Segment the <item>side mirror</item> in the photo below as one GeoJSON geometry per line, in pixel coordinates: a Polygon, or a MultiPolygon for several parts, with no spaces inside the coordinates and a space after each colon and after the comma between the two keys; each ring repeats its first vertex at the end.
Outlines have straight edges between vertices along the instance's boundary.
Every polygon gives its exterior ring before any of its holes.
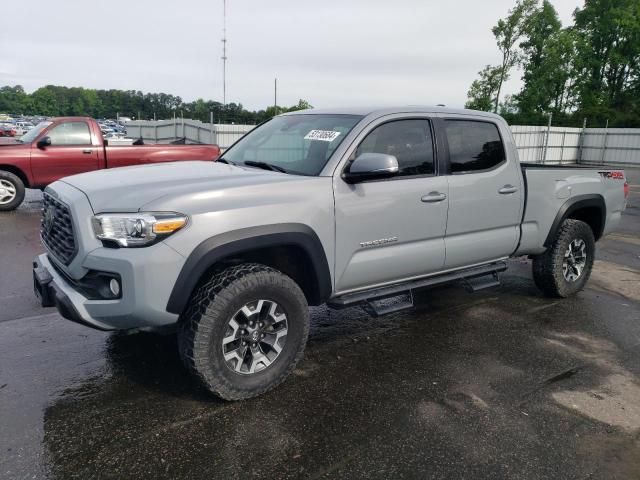
{"type": "Polygon", "coordinates": [[[43,136],[37,143],[37,147],[41,149],[43,149],[49,146],[51,146],[51,140],[49,136],[43,136]]]}
{"type": "Polygon", "coordinates": [[[399,170],[398,162],[396,156],[380,153],[363,153],[350,163],[347,171],[342,174],[342,178],[346,183],[353,184],[368,180],[389,178],[398,174],[399,170]]]}

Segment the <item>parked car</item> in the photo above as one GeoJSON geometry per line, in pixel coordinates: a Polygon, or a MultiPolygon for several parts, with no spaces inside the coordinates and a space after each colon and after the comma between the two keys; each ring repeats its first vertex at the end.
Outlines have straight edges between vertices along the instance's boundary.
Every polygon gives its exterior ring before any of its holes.
{"type": "Polygon", "coordinates": [[[15,124],[16,136],[20,137],[27,133],[32,127],[33,129],[33,125],[29,125],[24,123],[25,122],[16,122],[15,124]]]}
{"type": "Polygon", "coordinates": [[[131,165],[188,160],[214,160],[221,154],[217,145],[118,145],[111,146],[105,141],[96,120],[85,117],[64,117],[42,122],[19,139],[13,139],[0,143],[0,184],[5,186],[0,188],[0,211],[12,210],[18,207],[23,200],[26,188],[43,188],[50,183],[66,176],[84,172],[131,165]]]}
{"type": "Polygon", "coordinates": [[[0,137],[15,137],[17,133],[15,126],[7,124],[0,124],[0,137]]]}
{"type": "Polygon", "coordinates": [[[363,109],[295,112],[272,118],[236,142],[217,162],[195,162],[126,168],[72,176],[45,188],[42,239],[46,252],[34,259],[34,289],[43,306],[55,305],[64,317],[105,331],[176,326],[181,359],[209,391],[225,399],[242,399],[260,395],[283,381],[302,357],[309,330],[308,305],[326,304],[335,308],[361,304],[375,316],[412,307],[413,290],[464,280],[475,290],[496,285],[509,257],[531,255],[535,284],[547,295],[565,298],[581,290],[589,278],[595,255],[595,243],[619,224],[629,190],[623,170],[520,164],[510,129],[502,117],[484,112],[423,107],[407,107],[378,110],[363,109]]]}

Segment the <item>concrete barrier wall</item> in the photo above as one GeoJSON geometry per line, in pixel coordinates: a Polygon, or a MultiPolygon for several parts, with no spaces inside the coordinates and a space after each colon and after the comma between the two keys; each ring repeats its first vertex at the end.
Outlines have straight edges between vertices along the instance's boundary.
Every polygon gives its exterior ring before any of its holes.
{"type": "MultiPolygon", "coordinates": [[[[622,129],[551,127],[543,126],[515,126],[511,128],[521,161],[526,162],[553,164],[574,164],[640,166],[640,129],[622,129]]],[[[248,125],[212,124],[188,119],[177,119],[164,121],[133,121],[126,124],[128,138],[141,138],[148,143],[167,143],[185,138],[186,143],[208,143],[217,144],[224,150],[256,126],[248,125]]]]}

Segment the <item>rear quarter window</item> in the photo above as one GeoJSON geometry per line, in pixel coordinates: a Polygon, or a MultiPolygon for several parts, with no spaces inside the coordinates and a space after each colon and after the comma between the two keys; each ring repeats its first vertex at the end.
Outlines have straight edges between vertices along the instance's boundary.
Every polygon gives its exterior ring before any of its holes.
{"type": "Polygon", "coordinates": [[[497,125],[491,122],[460,120],[445,120],[445,126],[449,148],[451,173],[471,173],[491,169],[503,163],[506,159],[504,146],[497,125]]]}

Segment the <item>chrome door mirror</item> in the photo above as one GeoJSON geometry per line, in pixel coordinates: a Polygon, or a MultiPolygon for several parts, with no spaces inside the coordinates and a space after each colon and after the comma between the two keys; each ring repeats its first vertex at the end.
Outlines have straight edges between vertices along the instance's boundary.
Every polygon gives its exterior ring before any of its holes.
{"type": "Polygon", "coordinates": [[[342,175],[343,180],[347,183],[352,184],[368,180],[389,178],[398,174],[399,170],[398,162],[396,156],[379,153],[363,153],[353,160],[346,170],[342,175]]]}

